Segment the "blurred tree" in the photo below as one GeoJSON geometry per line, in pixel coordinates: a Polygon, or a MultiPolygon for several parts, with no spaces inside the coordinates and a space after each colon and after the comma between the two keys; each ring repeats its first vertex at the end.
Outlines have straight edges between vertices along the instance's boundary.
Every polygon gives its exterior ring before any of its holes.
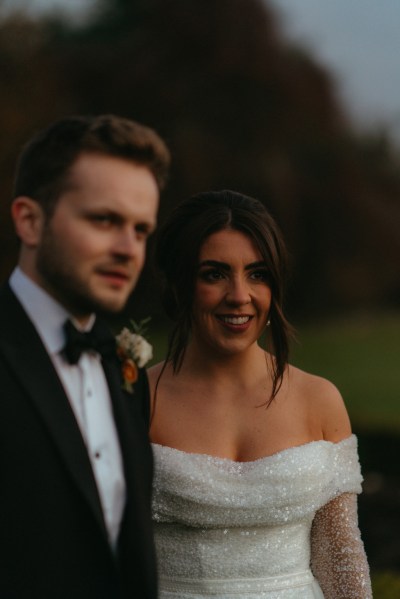
{"type": "MultiPolygon", "coordinates": [[[[293,264],[291,314],[314,315],[337,309],[398,303],[400,294],[398,271],[400,208],[399,160],[385,133],[361,136],[354,132],[336,98],[331,76],[301,49],[288,45],[281,35],[276,18],[264,0],[102,0],[91,22],[77,29],[55,21],[37,25],[40,42],[29,62],[37,68],[25,76],[33,87],[39,85],[53,111],[36,106],[28,121],[35,126],[47,118],[65,112],[115,112],[151,124],[165,137],[172,150],[174,164],[170,186],[164,198],[161,219],[177,201],[200,190],[229,187],[259,197],[269,207],[282,226],[292,252],[293,264]]],[[[142,305],[136,295],[136,306],[148,311],[154,292],[153,275],[147,270],[141,284],[142,305]]],[[[12,129],[22,136],[27,132],[17,125],[12,129]]]]}
{"type": "Polygon", "coordinates": [[[67,81],[55,68],[50,49],[51,39],[49,30],[44,26],[18,15],[0,22],[0,84],[1,88],[0,101],[0,176],[1,184],[0,221],[0,250],[2,258],[0,264],[0,276],[3,281],[14,265],[17,246],[9,214],[9,210],[12,194],[12,181],[16,158],[23,145],[33,132],[59,116],[64,110],[68,110],[68,92],[67,81]]]}

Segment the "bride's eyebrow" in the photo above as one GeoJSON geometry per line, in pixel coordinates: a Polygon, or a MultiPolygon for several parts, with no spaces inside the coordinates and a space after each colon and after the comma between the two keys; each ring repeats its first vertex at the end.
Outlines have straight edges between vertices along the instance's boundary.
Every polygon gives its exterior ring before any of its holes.
{"type": "MultiPolygon", "coordinates": [[[[206,267],[212,267],[221,269],[229,271],[231,268],[229,264],[227,263],[215,260],[205,260],[199,263],[199,268],[206,267]]],[[[267,266],[266,261],[257,261],[249,264],[245,266],[245,270],[250,270],[258,268],[266,268],[267,266]]]]}
{"type": "Polygon", "coordinates": [[[218,268],[226,270],[230,270],[230,267],[227,263],[215,260],[205,260],[199,263],[199,268],[205,267],[205,266],[218,268]]]}
{"type": "Polygon", "coordinates": [[[264,261],[256,261],[245,266],[245,270],[250,270],[258,268],[267,268],[267,263],[264,261]]]}

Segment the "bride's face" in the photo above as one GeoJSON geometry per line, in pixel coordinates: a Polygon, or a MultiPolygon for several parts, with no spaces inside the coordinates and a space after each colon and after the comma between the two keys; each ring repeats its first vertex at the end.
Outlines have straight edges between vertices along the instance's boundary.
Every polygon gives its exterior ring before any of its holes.
{"type": "Polygon", "coordinates": [[[252,238],[237,230],[226,229],[217,232],[208,237],[200,249],[194,292],[193,311],[193,339],[199,344],[203,345],[208,351],[212,350],[225,354],[232,354],[246,350],[257,341],[266,325],[271,304],[271,294],[268,269],[252,238]]]}

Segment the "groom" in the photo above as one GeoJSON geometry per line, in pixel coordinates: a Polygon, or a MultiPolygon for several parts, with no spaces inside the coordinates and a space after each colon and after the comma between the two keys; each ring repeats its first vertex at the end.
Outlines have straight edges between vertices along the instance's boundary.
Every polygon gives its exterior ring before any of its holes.
{"type": "Polygon", "coordinates": [[[169,152],[155,131],[134,122],[110,115],[91,117],[73,117],[62,119],[36,135],[23,150],[17,169],[12,215],[20,246],[19,263],[0,296],[0,599],[155,599],[157,592],[150,510],[152,459],[145,423],[148,395],[146,376],[142,372],[132,394],[122,391],[121,367],[115,352],[115,341],[96,313],[116,313],[123,308],[136,283],[144,263],[147,238],[155,229],[160,190],[164,187],[169,163],[169,152]]]}

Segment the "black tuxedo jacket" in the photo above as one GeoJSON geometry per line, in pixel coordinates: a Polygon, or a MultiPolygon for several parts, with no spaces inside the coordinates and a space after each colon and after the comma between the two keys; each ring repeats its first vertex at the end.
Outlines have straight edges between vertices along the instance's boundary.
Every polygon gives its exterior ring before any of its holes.
{"type": "Polygon", "coordinates": [[[146,375],[142,373],[133,395],[122,392],[119,365],[104,367],[112,398],[114,414],[122,451],[127,489],[127,501],[120,533],[117,553],[113,552],[109,544],[98,492],[86,448],[63,388],[50,359],[34,327],[10,288],[6,286],[0,290],[0,599],[156,599],[156,573],[150,509],[152,469],[152,456],[143,415],[147,409],[148,391],[146,375]]]}

